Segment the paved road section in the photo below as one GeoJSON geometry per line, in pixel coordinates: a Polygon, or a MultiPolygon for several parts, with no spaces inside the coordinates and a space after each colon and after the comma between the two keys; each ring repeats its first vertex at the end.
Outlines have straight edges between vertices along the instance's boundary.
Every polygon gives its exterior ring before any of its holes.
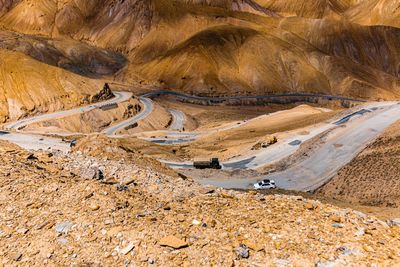
{"type": "MultiPolygon", "coordinates": [[[[302,143],[336,126],[332,124],[324,123],[318,127],[311,129],[307,135],[295,135],[281,140],[277,143],[265,149],[262,149],[258,151],[250,151],[250,153],[242,156],[236,157],[234,159],[220,163],[225,170],[246,169],[257,169],[266,165],[272,164],[277,162],[291,155],[297,151],[302,143]]],[[[187,163],[183,163],[170,161],[164,161],[164,163],[175,169],[180,169],[178,168],[186,169],[188,168],[187,163]]]]}
{"type": "MultiPolygon", "coordinates": [[[[308,130],[308,134],[295,134],[281,140],[277,143],[265,149],[261,149],[257,151],[250,151],[250,153],[243,155],[222,163],[223,169],[233,170],[236,169],[257,169],[261,167],[275,163],[293,154],[299,149],[301,144],[317,136],[318,135],[333,129],[339,126],[350,122],[364,115],[381,110],[386,107],[395,104],[395,102],[382,102],[378,103],[373,103],[366,105],[361,109],[354,112],[332,123],[322,123],[308,130]]],[[[164,162],[172,167],[178,169],[180,166],[179,162],[171,162],[164,162]]],[[[182,168],[188,168],[186,163],[182,163],[182,168]]],[[[242,126],[243,124],[235,126],[242,126]]]]}
{"type": "MultiPolygon", "coordinates": [[[[345,117],[334,123],[334,124],[339,125],[341,125],[347,122],[354,117],[358,115],[362,115],[361,116],[365,114],[366,113],[371,112],[372,110],[372,109],[370,110],[366,109],[362,109],[349,115],[345,117]]],[[[375,107],[373,110],[376,110],[375,107]]]]}
{"type": "Polygon", "coordinates": [[[138,98],[143,105],[142,111],[140,113],[133,117],[127,120],[123,121],[104,130],[101,132],[109,136],[114,136],[120,131],[126,128],[135,124],[144,119],[151,114],[152,110],[153,112],[154,105],[151,99],[143,97],[138,98]]]}
{"type": "MultiPolygon", "coordinates": [[[[173,145],[189,143],[194,141],[201,137],[212,134],[218,132],[229,130],[241,127],[252,121],[261,118],[257,117],[253,119],[241,122],[237,122],[231,123],[226,125],[208,129],[206,130],[190,132],[165,131],[154,131],[161,135],[165,135],[162,137],[138,137],[144,140],[158,144],[165,145],[173,145]]],[[[262,115],[265,116],[267,115],[262,115]]]]}
{"type": "Polygon", "coordinates": [[[195,100],[204,101],[208,101],[211,103],[217,103],[222,101],[237,100],[248,100],[252,99],[265,100],[271,100],[279,98],[296,98],[300,97],[311,98],[315,98],[329,100],[349,101],[353,102],[357,102],[361,103],[367,101],[349,98],[345,97],[329,95],[320,94],[304,93],[287,93],[270,95],[252,96],[237,96],[215,97],[209,97],[197,96],[166,90],[155,90],[155,91],[144,94],[141,96],[150,98],[154,97],[158,97],[164,95],[170,95],[184,98],[188,100],[190,99],[195,100]]]}
{"type": "Polygon", "coordinates": [[[29,118],[24,119],[14,122],[5,125],[5,129],[12,130],[18,130],[28,125],[39,122],[49,120],[62,118],[70,116],[76,114],[88,112],[97,108],[101,108],[103,106],[116,103],[115,104],[127,101],[131,98],[133,94],[129,92],[113,92],[115,97],[106,101],[96,103],[86,106],[72,109],[68,110],[45,114],[29,118]]]}
{"type": "Polygon", "coordinates": [[[70,150],[70,144],[67,142],[65,142],[58,138],[54,138],[45,136],[23,133],[5,132],[1,131],[0,134],[0,140],[3,140],[11,142],[25,149],[30,150],[53,150],[51,149],[67,152],[70,150]]]}
{"type": "Polygon", "coordinates": [[[328,123],[323,123],[317,127],[310,129],[308,134],[302,135],[297,134],[286,138],[281,140],[277,143],[268,147],[268,148],[253,152],[249,155],[245,155],[223,163],[223,166],[227,165],[229,167],[226,169],[236,169],[240,168],[251,169],[257,169],[266,165],[272,164],[277,162],[291,155],[297,151],[302,143],[303,143],[322,133],[335,127],[335,125],[328,123]],[[245,159],[251,159],[244,167],[242,163],[245,159]]]}
{"type": "Polygon", "coordinates": [[[178,110],[172,109],[169,110],[169,111],[172,116],[172,123],[170,127],[169,126],[169,130],[174,131],[182,131],[184,127],[184,124],[186,117],[184,113],[178,110]]]}
{"type": "MultiPolygon", "coordinates": [[[[319,94],[301,93],[276,94],[272,95],[252,96],[238,96],[216,97],[207,97],[190,95],[182,93],[166,90],[154,90],[154,91],[142,95],[142,97],[151,98],[159,97],[165,95],[170,95],[189,100],[205,101],[211,103],[220,103],[229,100],[249,100],[253,99],[260,100],[268,100],[272,101],[275,99],[283,98],[287,99],[294,98],[304,98],[304,100],[311,98],[329,100],[349,101],[351,102],[362,103],[367,101],[354,99],[345,97],[319,94]]],[[[187,143],[195,140],[202,136],[219,131],[223,131],[240,127],[247,123],[249,121],[233,125],[225,126],[221,128],[209,129],[205,131],[188,132],[183,135],[177,135],[173,132],[161,131],[157,131],[165,133],[165,137],[145,138],[141,138],[147,141],[162,145],[174,145],[187,143]]],[[[240,159],[240,162],[247,159],[240,159]]],[[[228,163],[232,166],[231,162],[228,163]]]]}
{"type": "MultiPolygon", "coordinates": [[[[290,167],[284,171],[270,174],[262,178],[275,180],[278,187],[289,190],[304,191],[312,191],[320,187],[335,175],[338,170],[350,162],[368,143],[373,141],[376,137],[388,127],[400,118],[400,104],[394,104],[389,106],[384,106],[353,119],[342,126],[336,127],[329,133],[321,146],[315,150],[306,158],[290,167]]],[[[252,178],[247,179],[209,180],[200,182],[226,188],[248,188],[258,180],[252,178]]]]}

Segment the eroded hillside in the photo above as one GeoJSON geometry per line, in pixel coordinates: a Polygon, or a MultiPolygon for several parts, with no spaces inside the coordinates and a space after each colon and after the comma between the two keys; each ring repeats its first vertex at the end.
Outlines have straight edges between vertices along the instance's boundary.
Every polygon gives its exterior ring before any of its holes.
{"type": "Polygon", "coordinates": [[[400,2],[396,1],[388,0],[369,0],[367,1],[360,1],[359,0],[360,4],[349,10],[346,14],[351,20],[357,23],[364,25],[383,25],[395,27],[400,27],[400,2]]]}
{"type": "Polygon", "coordinates": [[[90,96],[97,94],[102,88],[103,84],[99,81],[89,79],[72,73],[59,68],[44,64],[31,58],[20,52],[12,52],[8,50],[0,49],[0,121],[13,120],[23,117],[31,113],[41,112],[56,111],[62,109],[74,107],[80,104],[90,102],[90,96]]]}
{"type": "MultiPolygon", "coordinates": [[[[66,1],[46,0],[34,1],[23,0],[19,1],[2,1],[0,5],[0,23],[3,28],[27,34],[39,35],[58,40],[72,39],[119,53],[128,60],[127,65],[120,71],[108,74],[121,82],[132,84],[136,82],[199,94],[217,95],[236,94],[267,94],[281,92],[308,92],[347,96],[368,99],[391,99],[399,97],[400,73],[398,65],[399,48],[398,8],[393,1],[375,0],[329,0],[323,1],[223,0],[217,1],[197,0],[193,1],[139,0],[118,1],[110,0],[84,1],[66,1]]],[[[107,59],[99,58],[100,63],[107,59]]]]}
{"type": "Polygon", "coordinates": [[[327,15],[334,14],[341,14],[347,10],[354,5],[359,0],[311,0],[307,1],[285,0],[256,0],[259,4],[284,16],[293,16],[313,18],[320,19],[327,15]]]}

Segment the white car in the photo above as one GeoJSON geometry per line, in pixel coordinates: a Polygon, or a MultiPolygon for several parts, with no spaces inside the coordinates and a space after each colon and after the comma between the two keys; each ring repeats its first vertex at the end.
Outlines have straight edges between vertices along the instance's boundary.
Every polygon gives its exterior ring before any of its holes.
{"type": "Polygon", "coordinates": [[[275,189],[276,187],[275,181],[274,180],[270,180],[266,179],[266,180],[261,181],[254,184],[254,188],[257,190],[264,189],[275,189]]]}

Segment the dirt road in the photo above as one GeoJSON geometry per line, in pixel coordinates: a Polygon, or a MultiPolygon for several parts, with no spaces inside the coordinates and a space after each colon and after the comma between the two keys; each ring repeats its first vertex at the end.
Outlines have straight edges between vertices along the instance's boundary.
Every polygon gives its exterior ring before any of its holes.
{"type": "Polygon", "coordinates": [[[146,97],[158,97],[164,95],[170,95],[182,98],[187,100],[191,100],[208,101],[211,103],[215,103],[232,100],[247,100],[251,99],[262,100],[272,100],[278,98],[299,98],[297,97],[304,98],[311,98],[322,99],[331,101],[332,100],[346,101],[357,102],[361,103],[366,101],[362,100],[354,99],[346,97],[330,95],[319,94],[307,93],[288,93],[268,95],[253,95],[235,96],[215,97],[199,96],[191,95],[173,91],[165,90],[155,90],[152,92],[147,93],[141,96],[146,97]]]}

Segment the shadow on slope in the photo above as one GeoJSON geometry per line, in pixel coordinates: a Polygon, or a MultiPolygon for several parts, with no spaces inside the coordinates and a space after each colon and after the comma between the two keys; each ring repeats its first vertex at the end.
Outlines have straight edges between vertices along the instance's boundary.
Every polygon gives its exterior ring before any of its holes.
{"type": "Polygon", "coordinates": [[[10,32],[0,31],[0,48],[21,52],[35,59],[44,63],[65,69],[74,73],[89,77],[96,78],[113,75],[125,66],[127,61],[123,56],[117,53],[110,51],[93,47],[77,41],[69,40],[53,40],[41,37],[14,33],[10,32]]]}

